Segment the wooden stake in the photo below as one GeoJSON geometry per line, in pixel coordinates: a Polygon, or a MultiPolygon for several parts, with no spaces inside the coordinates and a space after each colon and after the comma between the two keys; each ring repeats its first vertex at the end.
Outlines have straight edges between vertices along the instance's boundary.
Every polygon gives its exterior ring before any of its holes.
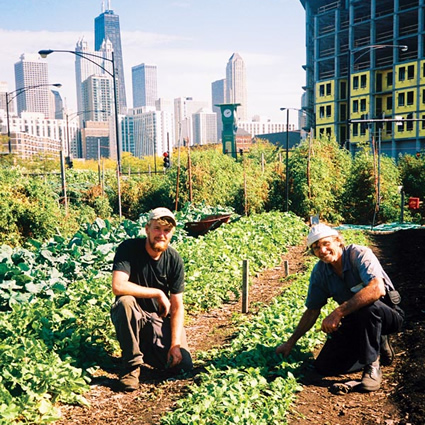
{"type": "Polygon", "coordinates": [[[249,279],[249,260],[243,260],[243,272],[242,293],[242,313],[248,313],[248,305],[249,279]]]}

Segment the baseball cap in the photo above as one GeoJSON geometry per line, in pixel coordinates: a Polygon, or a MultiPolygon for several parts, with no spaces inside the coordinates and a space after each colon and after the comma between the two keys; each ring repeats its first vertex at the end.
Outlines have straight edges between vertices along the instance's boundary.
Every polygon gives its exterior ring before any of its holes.
{"type": "Polygon", "coordinates": [[[174,214],[168,209],[163,207],[159,207],[150,211],[148,220],[157,220],[161,218],[168,218],[172,222],[173,226],[176,226],[176,220],[174,214]]]}
{"type": "Polygon", "coordinates": [[[338,232],[334,229],[322,223],[316,225],[311,228],[307,238],[307,246],[310,248],[312,244],[321,239],[326,237],[333,236],[339,236],[338,232]]]}

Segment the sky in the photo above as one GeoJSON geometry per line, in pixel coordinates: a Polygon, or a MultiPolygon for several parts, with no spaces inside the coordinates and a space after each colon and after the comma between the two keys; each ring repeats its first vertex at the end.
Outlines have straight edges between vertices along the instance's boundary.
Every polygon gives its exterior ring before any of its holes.
{"type": "MultiPolygon", "coordinates": [[[[225,78],[226,63],[234,52],[239,53],[245,62],[247,78],[248,104],[248,116],[259,115],[267,117],[274,121],[286,121],[286,115],[280,108],[300,108],[305,80],[305,72],[302,67],[305,63],[305,12],[299,0],[109,0],[110,7],[120,18],[121,36],[127,99],[127,106],[132,107],[131,68],[142,63],[156,64],[158,74],[158,96],[170,100],[179,97],[191,97],[195,100],[211,102],[211,82],[225,78]]],[[[14,65],[23,53],[34,54],[43,49],[74,50],[77,41],[83,37],[94,51],[94,20],[102,11],[102,0],[0,0],[0,81],[8,82],[8,91],[15,91],[14,65]]],[[[75,55],[64,53],[55,53],[48,56],[49,82],[63,84],[59,90],[69,111],[76,111],[75,55]]],[[[291,111],[290,121],[296,124],[296,111],[291,111]]]]}

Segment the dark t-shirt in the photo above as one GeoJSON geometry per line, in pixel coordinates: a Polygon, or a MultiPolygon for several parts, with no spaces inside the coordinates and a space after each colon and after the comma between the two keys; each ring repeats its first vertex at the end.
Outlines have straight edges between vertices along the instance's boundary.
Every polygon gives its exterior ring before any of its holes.
{"type": "MultiPolygon", "coordinates": [[[[129,275],[129,281],[144,287],[157,288],[162,290],[168,297],[172,294],[182,293],[184,290],[184,267],[182,259],[176,250],[170,246],[163,252],[158,260],[154,260],[148,253],[145,246],[146,238],[127,239],[118,246],[114,259],[113,270],[125,272],[129,275]]],[[[145,298],[139,298],[138,302],[142,309],[149,312],[159,312],[159,308],[155,299],[145,298]]]]}

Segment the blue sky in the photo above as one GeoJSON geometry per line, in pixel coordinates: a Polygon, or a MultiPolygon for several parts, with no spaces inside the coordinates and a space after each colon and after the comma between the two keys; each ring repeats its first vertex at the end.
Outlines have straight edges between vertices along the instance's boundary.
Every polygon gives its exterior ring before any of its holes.
{"type": "MultiPolygon", "coordinates": [[[[158,70],[158,93],[160,97],[171,99],[182,96],[211,102],[211,82],[225,77],[226,64],[233,52],[238,52],[244,59],[247,71],[248,101],[249,117],[256,114],[267,116],[274,120],[284,120],[280,107],[299,108],[305,76],[302,66],[305,62],[305,12],[299,0],[110,0],[111,9],[120,17],[127,97],[127,104],[132,105],[131,80],[131,67],[143,63],[157,64],[158,70]]],[[[42,49],[55,49],[74,50],[76,42],[83,37],[93,46],[94,18],[101,13],[102,0],[0,0],[1,15],[0,24],[0,81],[8,82],[10,91],[15,90],[14,65],[22,53],[35,53],[42,49]]],[[[56,53],[48,57],[50,83],[62,83],[61,93],[69,108],[75,110],[76,104],[74,66],[74,55],[56,53]]],[[[290,120],[295,123],[296,115],[290,120]]]]}

